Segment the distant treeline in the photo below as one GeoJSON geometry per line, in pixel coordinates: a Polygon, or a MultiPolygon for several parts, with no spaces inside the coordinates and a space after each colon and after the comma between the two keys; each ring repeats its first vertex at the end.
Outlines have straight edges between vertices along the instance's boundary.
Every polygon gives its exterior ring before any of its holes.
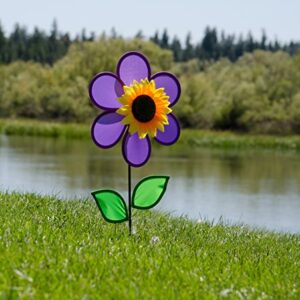
{"type": "Polygon", "coordinates": [[[66,54],[71,44],[77,42],[92,41],[96,38],[93,32],[88,36],[86,34],[84,28],[81,33],[71,40],[69,33],[61,33],[58,29],[56,21],[54,21],[50,33],[47,33],[40,29],[35,27],[32,33],[29,33],[26,28],[16,24],[14,29],[10,35],[6,36],[3,28],[0,23],[0,63],[4,63],[7,64],[19,60],[28,61],[32,60],[33,61],[51,65],[66,54]]]}
{"type": "Polygon", "coordinates": [[[178,62],[187,61],[196,58],[203,60],[212,60],[216,61],[221,58],[227,58],[232,61],[235,61],[245,53],[251,53],[257,50],[264,50],[274,52],[281,50],[287,52],[291,55],[295,55],[300,48],[300,42],[296,43],[292,41],[286,44],[283,44],[276,40],[274,41],[269,40],[265,31],[262,31],[262,35],[260,39],[255,39],[250,31],[246,38],[241,35],[237,37],[233,34],[226,35],[223,31],[219,34],[216,28],[206,27],[202,40],[201,40],[195,44],[192,43],[192,37],[190,33],[187,34],[185,41],[183,45],[177,37],[170,38],[170,37],[166,29],[160,35],[158,31],[149,39],[164,49],[168,49],[172,51],[174,56],[174,60],[178,62]]]}
{"type": "MultiPolygon", "coordinates": [[[[170,37],[168,31],[164,30],[161,34],[157,32],[149,39],[164,49],[172,50],[175,62],[185,62],[195,58],[202,60],[216,61],[222,58],[227,58],[232,61],[235,61],[245,53],[250,53],[256,50],[264,50],[274,52],[281,50],[293,55],[300,49],[300,43],[291,42],[283,44],[276,40],[271,41],[263,30],[261,39],[255,39],[250,31],[246,37],[241,36],[237,37],[234,34],[228,35],[223,32],[219,33],[215,28],[206,27],[203,37],[199,42],[192,43],[192,35],[188,33],[183,44],[177,37],[170,37]]],[[[84,30],[72,39],[68,33],[61,33],[58,29],[56,21],[54,20],[51,31],[47,33],[36,27],[30,34],[26,28],[16,24],[14,30],[8,35],[6,35],[0,23],[0,63],[7,64],[17,60],[29,61],[30,60],[51,65],[66,54],[71,44],[75,43],[96,40],[96,35],[92,31],[88,36],[84,30]]],[[[110,39],[123,39],[113,28],[108,36],[110,39]]],[[[142,31],[138,31],[135,38],[140,39],[145,39],[142,31]]],[[[106,36],[103,32],[101,37],[106,36]]]]}

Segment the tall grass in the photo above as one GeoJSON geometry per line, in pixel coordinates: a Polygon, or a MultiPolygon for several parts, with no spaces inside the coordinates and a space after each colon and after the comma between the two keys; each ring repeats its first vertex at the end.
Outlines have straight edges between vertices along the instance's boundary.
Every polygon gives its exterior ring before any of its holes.
{"type": "Polygon", "coordinates": [[[187,129],[183,131],[182,138],[181,142],[188,145],[202,147],[225,148],[260,148],[281,149],[300,150],[300,135],[263,135],[240,133],[236,133],[228,131],[217,131],[193,130],[187,129]]]}
{"type": "Polygon", "coordinates": [[[60,138],[58,137],[69,138],[78,138],[76,139],[88,138],[90,135],[90,130],[89,126],[85,124],[67,123],[45,122],[47,121],[30,120],[22,119],[16,120],[2,119],[0,122],[0,132],[7,135],[32,136],[38,136],[60,138]]]}

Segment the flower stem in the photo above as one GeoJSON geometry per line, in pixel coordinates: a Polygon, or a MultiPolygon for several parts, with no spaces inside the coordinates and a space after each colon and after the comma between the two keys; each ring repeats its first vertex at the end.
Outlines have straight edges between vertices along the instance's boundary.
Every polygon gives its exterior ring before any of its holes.
{"type": "Polygon", "coordinates": [[[132,233],[132,212],[131,189],[131,167],[128,163],[128,219],[129,231],[129,235],[133,234],[132,233]]]}

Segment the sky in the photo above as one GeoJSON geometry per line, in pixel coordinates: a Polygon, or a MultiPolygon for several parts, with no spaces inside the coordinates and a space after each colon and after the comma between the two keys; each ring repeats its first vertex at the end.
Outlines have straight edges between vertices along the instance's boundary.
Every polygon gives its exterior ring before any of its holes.
{"type": "Polygon", "coordinates": [[[177,35],[182,41],[189,31],[195,43],[203,37],[204,28],[208,25],[224,31],[229,34],[233,33],[237,35],[242,34],[246,35],[250,30],[256,38],[260,38],[263,28],[266,32],[268,37],[272,40],[276,38],[283,43],[291,40],[300,41],[300,0],[294,0],[97,0],[51,0],[46,1],[40,0],[0,0],[0,21],[6,33],[10,33],[16,23],[25,25],[30,32],[36,26],[49,32],[54,19],[56,19],[61,32],[69,32],[74,36],[84,28],[87,32],[94,31],[97,35],[104,31],[109,33],[114,26],[118,33],[125,37],[132,37],[141,29],[146,37],[153,35],[156,30],[162,32],[165,27],[172,36],[177,35]]]}

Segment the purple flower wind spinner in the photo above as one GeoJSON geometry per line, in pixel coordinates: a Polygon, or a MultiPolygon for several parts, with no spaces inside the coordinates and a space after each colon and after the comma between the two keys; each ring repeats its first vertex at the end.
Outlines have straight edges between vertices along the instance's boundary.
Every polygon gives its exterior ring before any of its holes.
{"type": "Polygon", "coordinates": [[[181,90],[179,82],[173,74],[166,72],[161,72],[151,75],[150,64],[145,56],[137,52],[128,52],[122,56],[118,63],[116,73],[104,72],[97,74],[92,80],[89,87],[90,98],[96,106],[105,111],[96,118],[92,126],[91,132],[93,140],[98,147],[105,148],[111,148],[122,139],[122,148],[123,156],[128,166],[128,209],[122,196],[113,190],[100,190],[91,192],[102,215],[107,222],[117,223],[125,221],[129,221],[129,232],[131,233],[132,224],[131,211],[132,207],[139,209],[149,209],[156,205],[165,193],[169,176],[152,176],[142,179],[135,187],[131,196],[131,167],[141,167],[149,160],[151,152],[150,136],[163,145],[173,145],[178,139],[180,134],[180,129],[178,121],[172,113],[172,108],[179,99],[181,90]]]}

